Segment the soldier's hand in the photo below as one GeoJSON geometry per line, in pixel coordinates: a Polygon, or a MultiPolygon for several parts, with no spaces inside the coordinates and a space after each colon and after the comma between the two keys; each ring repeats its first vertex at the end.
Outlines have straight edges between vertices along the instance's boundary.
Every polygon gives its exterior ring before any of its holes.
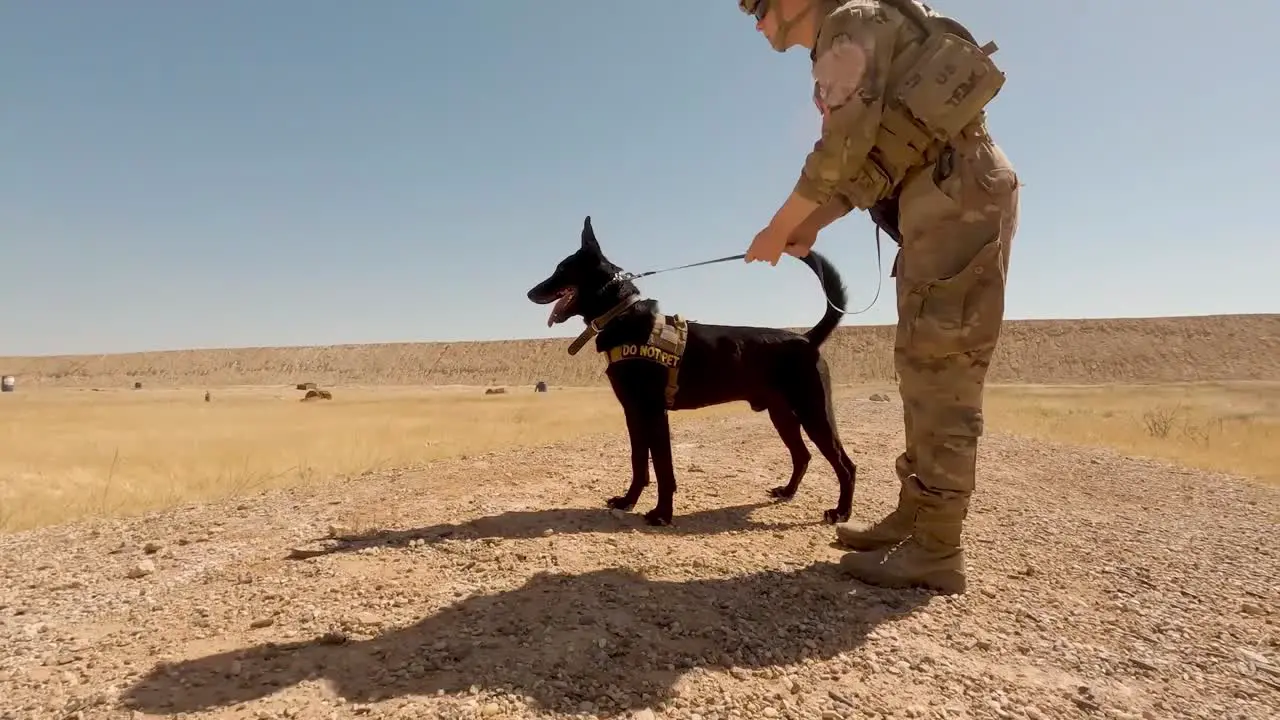
{"type": "Polygon", "coordinates": [[[756,235],[748,249],[744,258],[746,262],[763,261],[768,262],[775,267],[787,243],[788,239],[786,234],[772,224],[767,226],[756,235]]]}
{"type": "Polygon", "coordinates": [[[808,222],[795,230],[791,235],[784,248],[784,252],[795,257],[802,258],[808,255],[817,238],[817,233],[815,229],[811,227],[807,227],[808,222]]]}

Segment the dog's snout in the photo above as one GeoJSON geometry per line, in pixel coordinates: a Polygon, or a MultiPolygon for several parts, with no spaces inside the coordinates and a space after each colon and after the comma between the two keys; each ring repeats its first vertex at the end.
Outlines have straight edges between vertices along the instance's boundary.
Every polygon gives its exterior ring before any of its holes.
{"type": "Polygon", "coordinates": [[[539,304],[545,304],[553,298],[547,288],[550,278],[539,283],[529,290],[526,297],[532,302],[539,304]]]}

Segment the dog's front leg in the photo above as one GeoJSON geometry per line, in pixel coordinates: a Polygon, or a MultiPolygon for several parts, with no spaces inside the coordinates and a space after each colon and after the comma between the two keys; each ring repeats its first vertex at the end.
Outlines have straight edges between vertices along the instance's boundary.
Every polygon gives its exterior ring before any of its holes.
{"type": "Polygon", "coordinates": [[[632,475],[631,483],[625,495],[610,498],[607,502],[607,506],[613,509],[629,511],[636,505],[649,481],[649,439],[641,414],[630,406],[626,404],[624,411],[630,444],[632,475]]]}
{"type": "Polygon", "coordinates": [[[657,479],[658,501],[656,507],[645,515],[646,521],[651,525],[671,525],[673,514],[674,495],[677,489],[673,462],[668,415],[665,409],[658,409],[646,415],[645,425],[649,432],[649,445],[653,460],[654,470],[657,479]]]}

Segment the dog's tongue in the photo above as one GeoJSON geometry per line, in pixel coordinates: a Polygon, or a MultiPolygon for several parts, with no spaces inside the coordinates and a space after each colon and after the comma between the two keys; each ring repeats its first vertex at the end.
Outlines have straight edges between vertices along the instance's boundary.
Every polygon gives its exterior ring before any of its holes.
{"type": "Polygon", "coordinates": [[[562,313],[568,304],[572,299],[573,293],[564,293],[557,301],[553,307],[548,318],[547,323],[548,327],[552,327],[561,317],[562,313]]]}

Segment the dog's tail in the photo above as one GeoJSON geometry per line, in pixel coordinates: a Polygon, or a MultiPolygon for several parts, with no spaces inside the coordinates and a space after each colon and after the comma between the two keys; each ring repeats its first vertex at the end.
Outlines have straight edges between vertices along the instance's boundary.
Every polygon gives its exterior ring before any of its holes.
{"type": "Polygon", "coordinates": [[[820,281],[827,301],[826,312],[817,324],[804,334],[815,347],[821,345],[841,322],[845,313],[843,309],[847,302],[846,289],[838,272],[829,260],[820,254],[811,250],[801,261],[808,265],[815,273],[820,281]]]}

